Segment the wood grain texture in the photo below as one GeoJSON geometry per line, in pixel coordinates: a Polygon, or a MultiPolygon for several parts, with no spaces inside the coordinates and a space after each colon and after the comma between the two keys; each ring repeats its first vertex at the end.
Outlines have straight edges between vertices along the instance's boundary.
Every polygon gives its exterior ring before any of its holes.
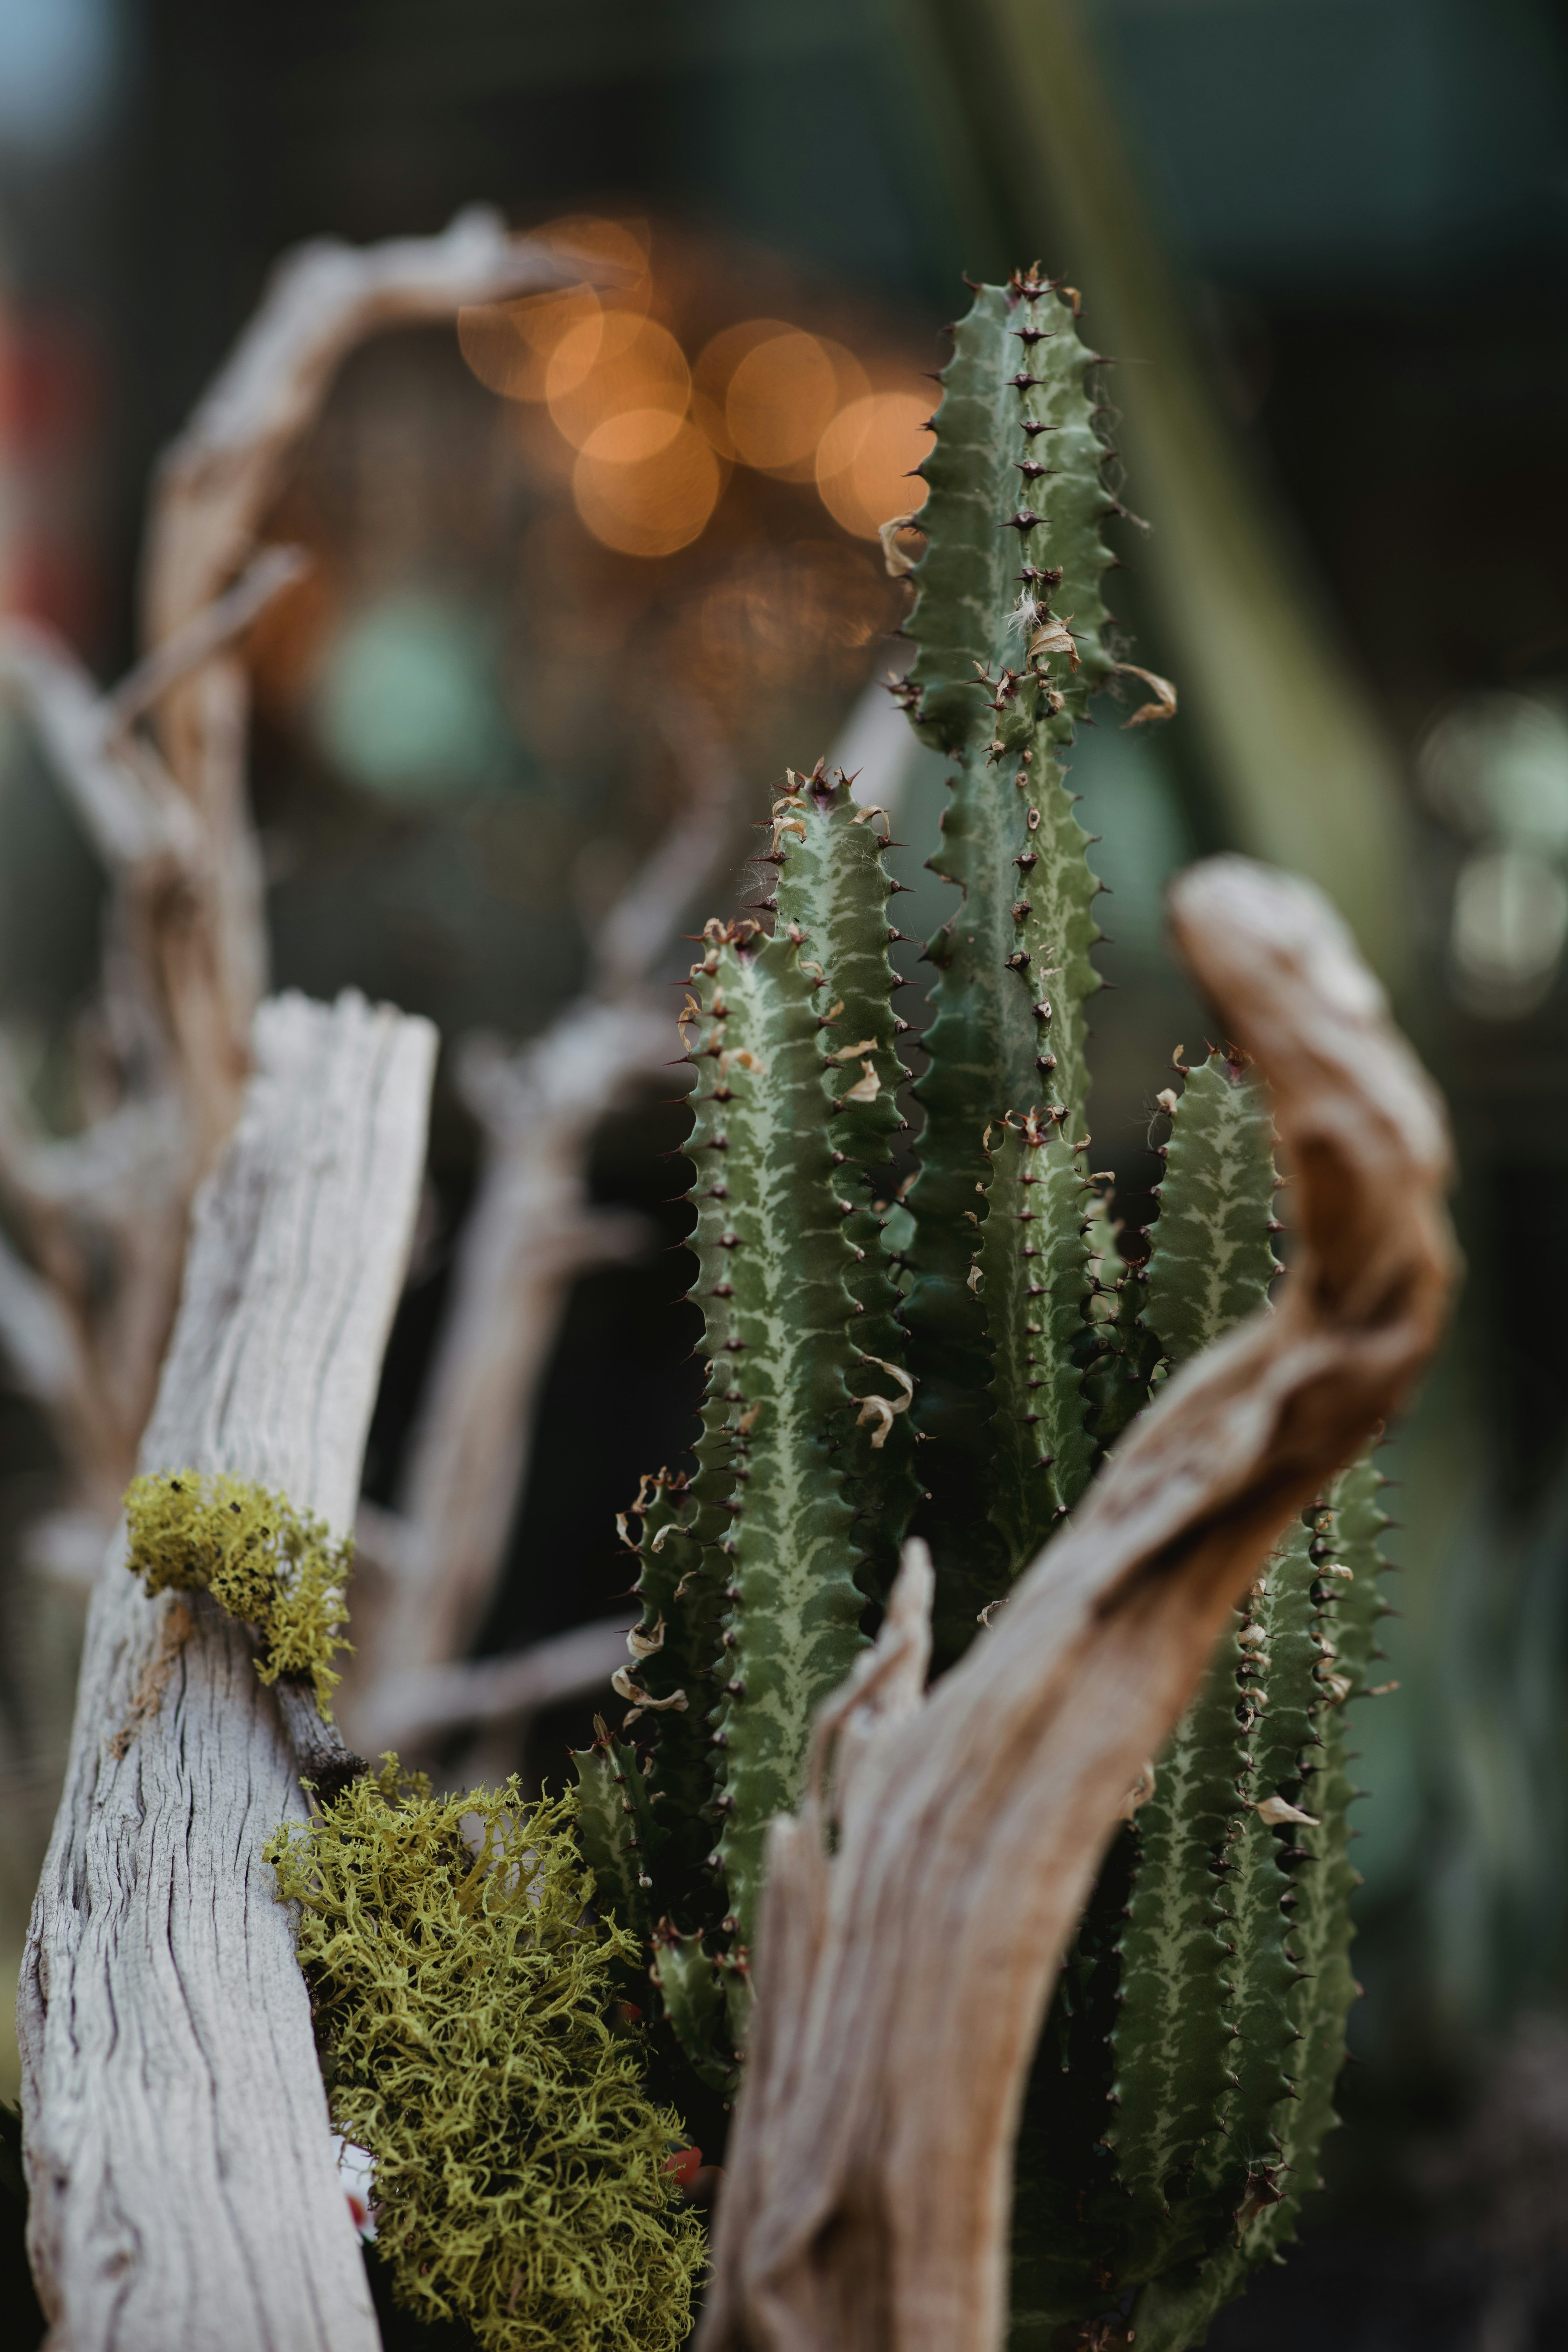
{"type": "MultiPolygon", "coordinates": [[[[58,2352],[370,2352],[379,2339],[334,2158],[291,1922],[260,1853],[272,1829],[305,1811],[272,1694],[258,1681],[248,1634],[203,1596],[147,1594],[125,1570],[122,1529],[110,1549],[89,1615],[67,1784],[33,1915],[19,1997],[32,2258],[58,2352]]],[[[181,1307],[141,1459],[143,1468],[226,1469],[278,1489],[340,1530],[351,1522],[385,1339],[405,1269],[419,1183],[435,1038],[428,1025],[345,994],[331,1009],[289,995],[264,1004],[255,1024],[255,1069],[237,1132],[198,1198],[181,1307]]]]}
{"type": "Polygon", "coordinates": [[[1441,1107],[1330,907],[1310,887],[1237,858],[1194,867],[1172,893],[1176,940],[1193,972],[1273,1087],[1281,1143],[1296,1179],[1297,1255],[1279,1303],[1185,1366],[1128,1433],[1070,1521],[957,1666],[922,1697],[930,1568],[910,1556],[879,1647],[822,1715],[806,1805],[774,1826],[759,1944],[758,2006],[716,2238],[715,2273],[698,2344],[710,2352],[994,2352],[1003,2331],[1010,2164],[1023,2082],[1063,1948],[1145,1758],[1158,1751],[1198,1681],[1231,1603],[1252,1579],[1284,1524],[1350,1459],[1405,1393],[1438,1339],[1455,1258],[1441,1200],[1450,1163],[1441,1107]]]}

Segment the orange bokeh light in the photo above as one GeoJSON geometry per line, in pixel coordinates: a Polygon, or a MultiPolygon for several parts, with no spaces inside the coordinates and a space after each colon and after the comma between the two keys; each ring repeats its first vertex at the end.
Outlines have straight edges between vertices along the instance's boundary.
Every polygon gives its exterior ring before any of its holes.
{"type": "Polygon", "coordinates": [[[812,335],[781,319],[757,318],[723,329],[704,347],[694,367],[693,415],[721,456],[796,480],[813,479],[815,447],[837,409],[870,390],[866,373],[851,352],[829,339],[812,335]]]}
{"type": "Polygon", "coordinates": [[[470,371],[489,390],[515,402],[543,402],[550,360],[564,336],[600,320],[599,298],[590,289],[579,287],[531,297],[512,303],[470,306],[458,312],[458,344],[470,371]]]}
{"type": "Polygon", "coordinates": [[[900,514],[916,511],[923,503],[929,488],[922,480],[907,478],[931,447],[925,428],[931,406],[929,397],[920,391],[889,390],[868,394],[841,409],[824,433],[816,451],[816,480],[823,503],[839,524],[858,537],[877,538],[880,525],[900,514]]]}
{"type": "Polygon", "coordinates": [[[651,289],[647,222],[618,221],[580,215],[558,216],[536,233],[540,242],[552,248],[566,268],[581,263],[584,277],[603,292],[613,291],[616,299],[646,310],[651,289]]]}
{"type": "Polygon", "coordinates": [[[685,415],[690,395],[690,373],[676,337],[655,320],[633,312],[614,310],[579,320],[557,342],[547,363],[545,394],[553,422],[564,437],[581,451],[602,425],[628,411],[660,410],[678,417],[685,415]]]}
{"type": "Polygon", "coordinates": [[[738,457],[724,415],[727,388],[738,364],[759,342],[795,331],[787,322],[772,318],[745,320],[718,331],[702,348],[693,366],[692,415],[721,457],[732,461],[738,457]]]}
{"type": "Polygon", "coordinates": [[[548,412],[526,436],[541,472],[570,473],[578,515],[603,544],[634,555],[667,555],[700,536],[719,499],[729,466],[737,462],[785,481],[815,483],[826,511],[853,536],[874,540],[881,524],[924,503],[925,484],[909,478],[923,457],[930,395],[907,379],[874,389],[863,363],[846,347],[777,317],[745,319],[714,334],[690,366],[675,334],[657,318],[648,243],[641,225],[577,215],[553,222],[538,234],[584,281],[506,304],[473,307],[458,316],[460,348],[476,375],[496,393],[548,412]]]}
{"type": "Polygon", "coordinates": [[[731,376],[725,398],[725,422],[738,456],[749,465],[763,470],[790,467],[812,454],[838,406],[838,381],[829,357],[815,336],[795,330],[761,340],[741,360],[731,376]]]}
{"type": "Polygon", "coordinates": [[[630,555],[650,559],[673,553],[700,537],[717,503],[722,485],[721,467],[703,434],[690,421],[663,406],[624,410],[605,419],[585,437],[573,472],[573,490],[577,510],[585,526],[604,545],[630,555]]]}
{"type": "Polygon", "coordinates": [[[564,339],[572,334],[580,373],[585,375],[594,363],[605,306],[634,318],[647,312],[653,291],[643,226],[569,215],[538,231],[539,242],[554,249],[563,268],[583,269],[584,280],[504,303],[469,306],[458,313],[458,344],[473,373],[489,389],[511,400],[538,403],[546,399],[551,360],[564,339]]]}

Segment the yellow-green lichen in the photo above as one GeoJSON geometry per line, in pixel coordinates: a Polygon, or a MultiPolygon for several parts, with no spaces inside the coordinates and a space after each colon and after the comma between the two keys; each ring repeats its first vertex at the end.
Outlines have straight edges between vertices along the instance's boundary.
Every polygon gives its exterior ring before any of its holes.
{"type": "Polygon", "coordinates": [[[639,1958],[635,1941],[610,1920],[586,1916],[594,1886],[572,1840],[574,1797],[526,1805],[517,1782],[437,1801],[390,1756],[305,1825],[281,1827],[268,1846],[281,1897],[300,1904],[299,1958],[310,1984],[334,2126],[374,2158],[378,2248],[399,2301],[426,2318],[461,2319],[487,2352],[674,2352],[689,2332],[691,2287],[706,2259],[704,2231],[664,2166],[685,2135],[674,2113],[655,2109],[644,2091],[637,2043],[616,2020],[617,1969],[639,1958]]]}
{"type": "Polygon", "coordinates": [[[165,1590],[208,1591],[227,1612],[258,1627],[264,1643],[257,1665],[262,1682],[271,1685],[281,1675],[310,1679],[320,1713],[331,1720],[331,1695],[341,1678],[331,1664],[336,1654],[350,1647],[338,1634],[348,1615],[343,1591],[353,1555],[353,1538],[335,1539],[322,1520],[296,1511],[286,1498],[227,1474],[183,1470],[138,1475],[123,1498],[129,1531],[128,1565],[153,1595],[165,1590]]]}

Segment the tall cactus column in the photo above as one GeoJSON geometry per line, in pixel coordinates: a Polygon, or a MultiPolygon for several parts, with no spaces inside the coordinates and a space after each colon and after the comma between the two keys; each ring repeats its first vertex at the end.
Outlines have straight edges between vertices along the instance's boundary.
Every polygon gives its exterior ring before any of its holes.
{"type": "MultiPolygon", "coordinates": [[[[1064,1461],[1060,1489],[1024,1472],[1026,1496],[992,1515],[1000,1417],[1027,1421],[1036,1367],[1026,1329],[1011,1334],[1001,1367],[975,1254],[991,1173],[985,1127],[1035,1110],[1054,1133],[1047,1157],[1070,1161],[1082,1139],[1087,1091],[1084,1003],[1098,984],[1089,959],[1097,885],[1064,778],[1063,755],[1090,696],[1110,671],[1101,579],[1112,558],[1100,533],[1115,503],[1100,478],[1107,455],[1085,378],[1095,358],[1078,336],[1071,300],[1036,271],[980,292],[956,335],[923,473],[931,489],[922,518],[930,535],[906,631],[918,648],[901,690],[917,731],[955,762],[940,849],[930,864],[963,893],[961,907],[926,950],[936,970],[928,1067],[914,1091],[925,1115],[914,1209],[913,1285],[907,1308],[929,1531],[939,1577],[934,1628],[938,1659],[955,1656],[1048,1527],[1076,1474],[1064,1461]]],[[[1007,1428],[1000,1442],[1012,1458],[1019,1444],[1007,1428]]]]}
{"type": "MultiPolygon", "coordinates": [[[[1169,1378],[1216,1349],[1267,1357],[1275,1194],[1270,1108],[1241,1053],[1215,1053],[1157,1097],[1173,1120],[1148,1256],[1128,1247],[1084,1155],[1096,881],[1066,761],[1090,695],[1119,667],[1107,644],[1102,524],[1113,509],[1075,299],[1035,271],[977,292],[943,375],[900,697],[917,730],[952,762],[936,868],[961,896],[927,952],[935,972],[912,1189],[902,1188],[901,1045],[880,835],[840,777],[791,773],[767,823],[760,918],[708,926],[683,1027],[696,1081],[689,1146],[704,1400],[693,1456],[648,1477],[623,1532],[638,1555],[643,1614],[617,1685],[628,1708],[583,1759],[582,1839],[604,1900],[638,1930],[651,1957],[657,2042],[715,2128],[744,2074],[770,1820],[801,1803],[814,1715],[866,1653],[911,1523],[934,1553],[934,1664],[949,1669],[1024,1581],[1046,1591],[1058,1540],[1077,1559],[1103,1487],[1163,1444],[1169,1378]]],[[[1209,1673],[1163,1754],[1145,1759],[1066,1961],[1028,2084],[1016,2160],[1012,2338],[1059,2352],[1058,2332],[1131,2324],[1142,2352],[1179,2352],[1291,2230],[1328,2126],[1350,1991],[1344,1703],[1364,1686],[1376,1613],[1377,1479],[1366,1460],[1331,1478],[1224,1618],[1209,1673]]],[[[1194,906],[1261,906],[1331,965],[1344,948],[1281,879],[1219,868],[1187,895],[1194,906]]],[[[1252,924],[1247,974],[1228,971],[1222,1000],[1250,1022],[1260,971],[1284,1007],[1289,947],[1252,924]]],[[[1174,711],[1174,690],[1155,679],[1156,701],[1126,722],[1174,711]]],[[[1214,939],[1194,962],[1226,972],[1227,940],[1214,939]]]]}
{"type": "Polygon", "coordinates": [[[914,1490],[903,1341],[875,1190],[901,1126],[898,1033],[880,838],[843,782],[820,772],[794,779],[773,810],[767,856],[778,874],[773,936],[749,921],[709,924],[688,1007],[685,1031],[693,1068],[694,1248],[707,1385],[695,1471],[647,1479],[639,1503],[642,1616],[622,1688],[658,1726],[644,1757],[609,1736],[578,1763],[584,1785],[584,1844],[606,1892],[650,1938],[663,2009],[699,2078],[712,2089],[731,2086],[750,2011],[749,1967],[767,1823],[796,1800],[814,1716],[863,1647],[862,1613],[886,1583],[914,1490]]]}
{"type": "MultiPolygon", "coordinates": [[[[1348,1806],[1353,1794],[1343,1768],[1343,1703],[1363,1686],[1378,1601],[1378,1475],[1363,1459],[1293,1526],[1225,1630],[1203,1688],[1138,1790],[1067,1963],[1029,2084],[1017,2168],[1013,2342],[1046,2352],[1061,2326],[1130,2299],[1137,2345],[1179,2352],[1292,2230],[1328,2127],[1350,2001],[1348,1806]]],[[[1215,1052],[1163,1098],[1173,1119],[1147,1266],[1125,1280],[1118,1307],[1156,1385],[1266,1306],[1274,1276],[1275,1175],[1269,1108],[1242,1057],[1215,1052]]]]}

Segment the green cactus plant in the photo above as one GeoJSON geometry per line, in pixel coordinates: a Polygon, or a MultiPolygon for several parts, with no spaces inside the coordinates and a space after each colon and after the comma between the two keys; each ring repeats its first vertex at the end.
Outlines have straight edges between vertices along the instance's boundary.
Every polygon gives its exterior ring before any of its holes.
{"type": "MultiPolygon", "coordinates": [[[[909,1528],[932,1547],[938,1665],[956,1658],[1085,1491],[1105,1450],[1175,1367],[1266,1305],[1277,1267],[1269,1109],[1240,1055],[1215,1052],[1158,1098],[1172,1125],[1148,1255],[1129,1252],[1084,1157],[1096,882],[1063,761],[1090,697],[1114,672],[1104,596],[1107,454],[1075,297],[1036,269],[977,292],[942,379],[900,698],[917,731],[953,763],[935,869],[963,895],[925,953],[936,971],[913,1154],[907,1144],[882,839],[842,776],[792,774],[773,812],[762,869],[775,879],[746,918],[708,925],[682,1027],[692,1070],[693,1235],[707,1387],[690,1462],[646,1480],[636,1511],[643,1621],[632,1636],[626,1723],[581,1757],[579,1834],[601,1890],[647,1952],[664,2033],[693,2097],[731,2096],[742,2069],[766,1822],[797,1800],[813,1713],[855,1663],[909,1528]]],[[[1240,1610],[1167,1753],[1151,1763],[1069,1952],[1034,2067],[1018,2143],[1013,2338],[1042,2347],[1121,2315],[1144,2347],[1179,2352],[1289,2231],[1330,2124],[1350,1982],[1344,1702],[1365,1685],[1377,1611],[1378,1476],[1359,1462],[1289,1534],[1240,1610]]]]}

